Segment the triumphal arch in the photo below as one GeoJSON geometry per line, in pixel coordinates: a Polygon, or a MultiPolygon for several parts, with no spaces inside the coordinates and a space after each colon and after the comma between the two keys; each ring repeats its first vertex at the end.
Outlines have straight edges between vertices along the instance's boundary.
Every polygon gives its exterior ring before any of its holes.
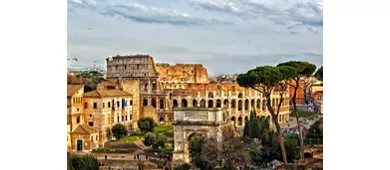
{"type": "Polygon", "coordinates": [[[172,123],[174,130],[174,145],[173,160],[180,160],[186,162],[190,162],[189,146],[191,137],[195,134],[199,134],[206,138],[214,137],[218,141],[222,141],[222,131],[223,127],[230,126],[234,126],[229,120],[229,116],[227,111],[223,109],[217,108],[191,107],[193,108],[174,108],[174,119],[172,123]]]}

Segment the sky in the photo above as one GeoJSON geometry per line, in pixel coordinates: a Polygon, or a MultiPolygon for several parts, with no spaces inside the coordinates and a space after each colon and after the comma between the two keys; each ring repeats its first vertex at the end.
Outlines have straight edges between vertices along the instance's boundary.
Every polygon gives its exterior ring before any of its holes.
{"type": "Polygon", "coordinates": [[[167,63],[171,64],[182,63],[192,64],[196,63],[203,64],[211,75],[243,73],[258,66],[267,65],[272,65],[293,60],[307,61],[321,67],[323,63],[323,9],[322,0],[109,0],[68,0],[67,13],[68,58],[77,58],[78,61],[68,61],[68,67],[88,67],[94,64],[105,67],[106,57],[120,55],[147,54],[152,55],[157,63],[167,63]]]}

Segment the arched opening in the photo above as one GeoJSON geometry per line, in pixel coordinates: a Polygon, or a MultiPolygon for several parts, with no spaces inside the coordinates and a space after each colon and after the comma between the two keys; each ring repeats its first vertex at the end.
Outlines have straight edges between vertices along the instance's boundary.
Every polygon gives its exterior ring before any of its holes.
{"type": "Polygon", "coordinates": [[[186,99],[182,99],[181,103],[182,101],[182,107],[187,107],[188,105],[187,100],[186,99]]]}
{"type": "Polygon", "coordinates": [[[160,123],[163,123],[164,122],[164,118],[162,117],[160,117],[159,120],[160,123]]]}
{"type": "Polygon", "coordinates": [[[239,100],[238,103],[238,110],[241,111],[242,109],[242,104],[243,106],[242,100],[239,100]]]}
{"type": "Polygon", "coordinates": [[[313,158],[312,154],[308,152],[304,153],[304,158],[313,158]]]}
{"type": "Polygon", "coordinates": [[[208,107],[211,108],[213,107],[213,100],[209,100],[208,103],[208,107]]]}
{"type": "Polygon", "coordinates": [[[262,106],[262,110],[265,111],[266,109],[266,101],[267,100],[263,99],[262,106]]]}
{"type": "Polygon", "coordinates": [[[164,109],[164,100],[162,99],[160,99],[160,109],[164,109]]]}
{"type": "Polygon", "coordinates": [[[234,127],[236,124],[236,118],[233,116],[231,119],[232,122],[234,122],[234,127]]]}
{"type": "Polygon", "coordinates": [[[238,117],[238,125],[241,126],[242,126],[242,117],[240,117],[242,116],[238,117]]]}
{"type": "MultiPolygon", "coordinates": [[[[188,137],[188,141],[186,143],[187,147],[186,147],[188,150],[184,152],[192,153],[190,152],[195,152],[200,153],[202,148],[201,149],[202,145],[200,144],[204,143],[205,139],[205,137],[198,133],[194,133],[192,134],[188,137]]],[[[191,154],[188,155],[191,157],[191,154]]]]}
{"type": "Polygon", "coordinates": [[[144,87],[144,91],[147,91],[148,89],[148,83],[145,83],[144,87]]]}
{"type": "Polygon", "coordinates": [[[245,101],[245,110],[248,110],[249,108],[249,100],[247,98],[245,101]]]}
{"type": "Polygon", "coordinates": [[[229,107],[229,103],[228,99],[225,99],[223,103],[224,103],[224,107],[228,108],[229,107]]]}
{"type": "Polygon", "coordinates": [[[245,122],[249,121],[248,120],[248,116],[245,116],[245,122]]]}
{"type": "Polygon", "coordinates": [[[197,101],[196,99],[193,99],[192,105],[194,106],[192,107],[197,107],[198,102],[197,101]]]}
{"type": "Polygon", "coordinates": [[[152,107],[156,108],[157,107],[157,103],[155,99],[152,99],[151,104],[152,102],[152,107]]]}
{"type": "Polygon", "coordinates": [[[238,98],[243,98],[243,94],[241,93],[239,93],[238,96],[238,98]]]}
{"type": "Polygon", "coordinates": [[[231,106],[232,108],[236,108],[236,102],[234,98],[231,102],[231,106]]]}
{"type": "Polygon", "coordinates": [[[208,94],[208,98],[213,98],[214,97],[212,92],[209,92],[208,94]]]}
{"type": "Polygon", "coordinates": [[[251,108],[254,109],[255,107],[255,100],[253,98],[251,101],[251,108]]]}
{"type": "Polygon", "coordinates": [[[272,107],[275,107],[275,99],[272,99],[272,105],[271,103],[272,107]]]}
{"type": "Polygon", "coordinates": [[[200,107],[205,107],[205,103],[206,104],[204,99],[202,99],[200,103],[200,107]]]}
{"type": "Polygon", "coordinates": [[[157,85],[155,81],[154,83],[153,81],[152,86],[153,91],[156,91],[157,89],[157,85]]]}
{"type": "Polygon", "coordinates": [[[217,108],[221,108],[221,100],[219,98],[216,102],[216,106],[217,108]]]}
{"type": "Polygon", "coordinates": [[[147,106],[148,104],[148,100],[147,99],[143,99],[143,106],[147,106]]]}
{"type": "Polygon", "coordinates": [[[260,99],[257,99],[256,106],[257,109],[260,109],[260,101],[261,103],[260,99]]]}
{"type": "Polygon", "coordinates": [[[178,102],[175,98],[173,101],[173,106],[174,108],[178,107],[178,102]]]}
{"type": "Polygon", "coordinates": [[[169,99],[173,98],[172,97],[172,93],[169,94],[169,99]]]}

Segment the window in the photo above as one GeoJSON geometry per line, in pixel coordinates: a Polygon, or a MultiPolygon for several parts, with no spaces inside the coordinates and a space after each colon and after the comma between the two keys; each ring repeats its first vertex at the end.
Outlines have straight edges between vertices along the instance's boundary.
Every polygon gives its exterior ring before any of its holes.
{"type": "Polygon", "coordinates": [[[127,69],[127,67],[128,66],[124,65],[124,68],[127,69]]]}
{"type": "Polygon", "coordinates": [[[103,101],[102,106],[104,109],[105,107],[105,103],[103,101]]]}
{"type": "Polygon", "coordinates": [[[108,108],[112,107],[111,106],[111,103],[109,101],[108,103],[108,108]]]}
{"type": "Polygon", "coordinates": [[[128,121],[128,117],[126,116],[125,115],[125,120],[128,121]]]}
{"type": "Polygon", "coordinates": [[[77,112],[79,112],[79,108],[77,108],[77,112]]]}
{"type": "Polygon", "coordinates": [[[97,109],[97,103],[95,101],[93,104],[93,108],[96,109],[97,109]]]}
{"type": "Polygon", "coordinates": [[[88,108],[88,103],[86,101],[84,104],[84,108],[88,108]]]}
{"type": "Polygon", "coordinates": [[[88,124],[89,126],[93,126],[94,123],[93,122],[89,122],[88,124]]]}
{"type": "Polygon", "coordinates": [[[132,115],[130,113],[130,120],[132,120],[132,115]]]}
{"type": "Polygon", "coordinates": [[[79,124],[80,122],[80,117],[79,115],[76,119],[76,123],[79,124]]]}
{"type": "Polygon", "coordinates": [[[121,102],[117,101],[117,107],[120,107],[120,103],[121,102]]]}
{"type": "Polygon", "coordinates": [[[130,107],[131,105],[132,107],[133,102],[131,99],[129,102],[130,107]]]}
{"type": "Polygon", "coordinates": [[[116,64],[115,68],[117,71],[118,66],[116,64]]]}
{"type": "Polygon", "coordinates": [[[117,122],[120,122],[120,118],[121,117],[117,116],[117,122]]]}
{"type": "Polygon", "coordinates": [[[137,69],[139,69],[139,64],[137,64],[137,69]]]}
{"type": "Polygon", "coordinates": [[[121,120],[124,121],[124,117],[123,115],[121,120]]]}

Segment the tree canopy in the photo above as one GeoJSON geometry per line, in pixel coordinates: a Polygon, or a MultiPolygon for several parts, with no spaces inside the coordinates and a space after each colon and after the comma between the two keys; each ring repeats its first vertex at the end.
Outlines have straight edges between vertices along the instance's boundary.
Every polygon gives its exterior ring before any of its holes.
{"type": "Polygon", "coordinates": [[[323,79],[323,66],[321,66],[317,71],[315,74],[315,77],[322,81],[323,79]]]}
{"type": "Polygon", "coordinates": [[[113,126],[112,129],[113,136],[118,140],[127,135],[128,132],[127,131],[126,127],[122,124],[117,124],[113,126]]]}
{"type": "Polygon", "coordinates": [[[153,118],[149,117],[145,117],[140,119],[139,119],[137,123],[138,125],[138,126],[142,132],[152,132],[155,126],[156,128],[157,124],[154,122],[153,118]]]}
{"type": "Polygon", "coordinates": [[[90,155],[80,155],[70,154],[67,158],[67,170],[99,170],[99,164],[98,160],[94,157],[90,155]]]}
{"type": "Polygon", "coordinates": [[[288,61],[290,62],[281,63],[277,65],[277,67],[286,66],[288,66],[296,69],[297,73],[297,76],[295,76],[299,79],[301,77],[310,77],[315,71],[317,67],[315,65],[308,62],[298,61],[288,61]]]}

